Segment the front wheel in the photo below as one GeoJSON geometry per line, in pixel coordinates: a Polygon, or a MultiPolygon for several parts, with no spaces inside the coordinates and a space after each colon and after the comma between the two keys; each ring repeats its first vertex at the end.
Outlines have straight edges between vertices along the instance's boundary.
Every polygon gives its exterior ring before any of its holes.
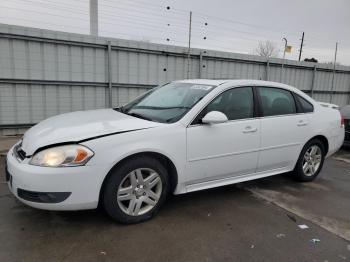
{"type": "Polygon", "coordinates": [[[317,139],[313,139],[306,144],[303,149],[300,155],[294,171],[296,179],[300,181],[305,182],[312,181],[317,177],[321,170],[324,162],[325,156],[325,152],[324,145],[321,141],[317,139]]]}
{"type": "Polygon", "coordinates": [[[157,160],[147,156],[143,156],[128,160],[113,170],[112,171],[106,183],[103,194],[103,201],[104,207],[110,217],[118,222],[130,224],[133,223],[138,223],[150,219],[158,211],[165,200],[169,190],[168,177],[167,171],[161,163],[157,160]]]}

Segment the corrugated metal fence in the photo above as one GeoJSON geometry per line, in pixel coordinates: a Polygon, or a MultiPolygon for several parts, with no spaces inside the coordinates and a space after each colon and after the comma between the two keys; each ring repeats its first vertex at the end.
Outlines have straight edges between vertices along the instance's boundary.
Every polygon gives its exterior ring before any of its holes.
{"type": "MultiPolygon", "coordinates": [[[[82,35],[14,26],[0,25],[0,134],[11,134],[21,132],[22,129],[53,115],[73,111],[117,106],[125,103],[148,89],[171,80],[187,78],[187,48],[118,39],[98,38],[82,35]]],[[[339,66],[334,73],[330,65],[291,61],[286,60],[283,72],[281,68],[282,59],[271,59],[267,61],[262,57],[232,53],[191,49],[189,76],[192,78],[239,79],[260,79],[287,83],[308,93],[317,100],[343,105],[349,103],[350,92],[350,67],[339,66]]]]}

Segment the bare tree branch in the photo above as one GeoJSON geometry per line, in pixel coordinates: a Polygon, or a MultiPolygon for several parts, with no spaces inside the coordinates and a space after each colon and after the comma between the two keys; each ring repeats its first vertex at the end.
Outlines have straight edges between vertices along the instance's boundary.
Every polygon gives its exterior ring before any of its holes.
{"type": "Polygon", "coordinates": [[[279,50],[277,46],[274,42],[268,40],[266,41],[260,41],[257,48],[253,51],[254,54],[267,58],[274,57],[278,57],[279,50]]]}

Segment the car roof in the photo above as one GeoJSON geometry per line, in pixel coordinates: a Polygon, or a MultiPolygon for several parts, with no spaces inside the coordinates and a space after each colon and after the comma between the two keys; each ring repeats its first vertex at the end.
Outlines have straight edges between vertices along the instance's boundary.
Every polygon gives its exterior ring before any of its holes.
{"type": "Polygon", "coordinates": [[[244,79],[221,79],[216,80],[210,79],[189,79],[185,80],[178,80],[174,82],[189,83],[195,84],[210,85],[217,86],[222,85],[235,87],[236,86],[247,86],[251,85],[258,86],[263,86],[281,88],[291,91],[298,94],[308,100],[309,102],[314,100],[303,92],[297,88],[289,85],[277,82],[267,81],[262,80],[244,79]]]}
{"type": "Polygon", "coordinates": [[[297,88],[281,83],[276,82],[259,80],[245,79],[221,79],[216,80],[210,79],[189,79],[185,80],[179,80],[175,82],[190,83],[196,84],[211,85],[217,86],[219,85],[226,84],[234,86],[249,85],[256,85],[267,86],[284,88],[290,90],[295,91],[297,88]]]}
{"type": "Polygon", "coordinates": [[[178,80],[174,82],[189,83],[195,84],[210,85],[217,86],[222,84],[228,81],[229,80],[222,80],[204,79],[188,79],[184,80],[178,80]]]}

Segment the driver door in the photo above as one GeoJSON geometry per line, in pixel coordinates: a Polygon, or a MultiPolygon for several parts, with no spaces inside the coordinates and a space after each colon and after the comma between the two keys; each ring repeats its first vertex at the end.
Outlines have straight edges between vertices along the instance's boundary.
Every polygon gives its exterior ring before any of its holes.
{"type": "Polygon", "coordinates": [[[223,92],[210,102],[207,106],[187,129],[187,184],[194,184],[214,180],[228,178],[255,173],[257,167],[260,139],[260,120],[254,118],[254,99],[252,87],[237,87],[223,92]],[[223,113],[229,118],[227,122],[216,124],[202,124],[200,119],[210,111],[218,111],[223,113]]]}

